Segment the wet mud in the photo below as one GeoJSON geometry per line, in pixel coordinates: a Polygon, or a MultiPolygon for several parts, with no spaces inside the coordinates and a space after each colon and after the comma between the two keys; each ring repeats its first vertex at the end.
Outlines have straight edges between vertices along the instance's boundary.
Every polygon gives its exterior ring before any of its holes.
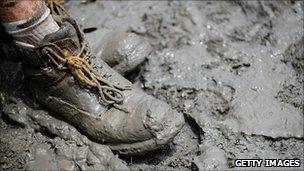
{"type": "MultiPolygon", "coordinates": [[[[101,54],[104,37],[113,33],[117,28],[144,38],[152,45],[152,52],[136,70],[125,75],[133,82],[155,97],[167,102],[173,108],[184,114],[187,122],[181,132],[165,148],[140,156],[123,156],[114,154],[107,146],[93,142],[55,113],[50,113],[36,103],[26,89],[22,72],[18,63],[7,62],[3,58],[15,58],[15,53],[9,50],[8,43],[1,45],[0,80],[1,117],[0,122],[0,170],[23,169],[66,169],[71,170],[114,169],[118,170],[187,169],[199,170],[210,169],[224,169],[233,168],[233,160],[239,158],[299,158],[303,160],[304,153],[303,116],[304,95],[303,84],[304,65],[303,44],[303,1],[243,1],[239,2],[217,1],[213,2],[185,1],[142,1],[68,1],[65,5],[72,15],[78,20],[85,32],[89,42],[97,54],[101,54]]],[[[134,44],[135,39],[129,38],[125,43],[134,44]]]]}

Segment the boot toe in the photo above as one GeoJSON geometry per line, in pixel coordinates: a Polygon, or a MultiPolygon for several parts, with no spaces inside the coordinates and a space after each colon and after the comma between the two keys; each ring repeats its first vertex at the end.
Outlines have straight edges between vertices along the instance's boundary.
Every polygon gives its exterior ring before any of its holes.
{"type": "Polygon", "coordinates": [[[184,124],[184,118],[182,114],[174,110],[172,110],[170,106],[162,101],[153,99],[153,102],[151,102],[150,106],[146,113],[146,117],[144,121],[144,124],[147,129],[149,129],[157,145],[158,144],[161,148],[161,146],[166,144],[175,137],[175,136],[180,130],[184,124]]]}
{"type": "Polygon", "coordinates": [[[121,154],[131,155],[138,154],[143,154],[149,151],[155,150],[160,148],[169,143],[177,134],[182,128],[185,122],[182,114],[175,111],[171,109],[169,105],[159,100],[153,99],[155,98],[151,98],[143,102],[136,108],[136,113],[143,115],[143,125],[146,130],[150,132],[151,138],[146,140],[129,143],[110,145],[111,149],[121,154]]]}

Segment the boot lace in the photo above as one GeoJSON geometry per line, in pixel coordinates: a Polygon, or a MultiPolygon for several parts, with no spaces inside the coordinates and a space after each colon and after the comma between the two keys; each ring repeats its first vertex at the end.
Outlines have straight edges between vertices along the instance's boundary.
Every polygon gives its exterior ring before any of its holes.
{"type": "Polygon", "coordinates": [[[51,12],[51,14],[55,14],[59,16],[68,16],[68,13],[63,6],[64,2],[64,0],[46,0],[46,3],[49,8],[50,8],[51,12]]]}
{"type": "MultiPolygon", "coordinates": [[[[94,88],[98,90],[99,98],[100,102],[106,105],[112,105],[118,109],[128,112],[127,110],[118,105],[123,103],[125,98],[122,92],[124,90],[129,90],[132,88],[129,86],[121,86],[113,83],[109,81],[104,77],[99,75],[89,63],[84,59],[86,53],[84,53],[86,45],[82,36],[80,36],[79,40],[80,42],[81,48],[80,52],[76,55],[71,55],[68,50],[63,50],[57,45],[53,43],[49,43],[43,46],[42,52],[48,57],[49,61],[53,64],[60,70],[67,70],[71,72],[73,76],[77,79],[79,83],[85,86],[90,88],[94,88]]],[[[79,35],[81,35],[80,31],[79,26],[71,23],[76,29],[79,35]]]]}

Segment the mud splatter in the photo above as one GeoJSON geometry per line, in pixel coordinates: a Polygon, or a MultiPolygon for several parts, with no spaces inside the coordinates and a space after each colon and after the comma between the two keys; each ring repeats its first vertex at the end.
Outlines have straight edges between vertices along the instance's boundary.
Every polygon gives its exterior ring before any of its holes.
{"type": "MultiPolygon", "coordinates": [[[[83,169],[95,167],[102,168],[119,168],[127,166],[133,170],[164,169],[198,169],[233,168],[233,161],[237,158],[303,158],[304,145],[303,136],[303,44],[303,1],[250,1],[232,2],[224,1],[208,2],[186,1],[147,1],[143,2],[123,1],[98,1],[83,3],[79,1],[69,1],[66,5],[72,14],[84,28],[97,28],[85,34],[97,53],[103,39],[97,39],[114,29],[120,28],[146,39],[153,46],[153,51],[146,62],[132,78],[135,83],[150,94],[169,103],[172,107],[181,112],[187,117],[187,124],[178,136],[166,148],[141,156],[120,156],[119,160],[106,146],[96,145],[104,151],[99,154],[92,153],[97,149],[90,148],[90,141],[72,127],[49,114],[32,101],[23,85],[23,79],[19,65],[0,61],[0,84],[2,116],[1,123],[1,149],[1,169],[37,168],[35,156],[43,157],[47,153],[46,165],[58,168],[83,169]],[[26,128],[16,128],[15,121],[24,126],[26,128]],[[25,134],[33,143],[23,140],[25,134]],[[214,161],[214,155],[221,155],[218,159],[214,161]],[[100,156],[106,154],[113,157],[108,158],[100,156]],[[25,150],[17,147],[24,145],[25,150]],[[8,118],[14,122],[7,122],[8,118]],[[35,146],[37,150],[30,150],[35,146]]],[[[5,53],[1,52],[1,56],[8,57],[7,47],[5,53]]]]}

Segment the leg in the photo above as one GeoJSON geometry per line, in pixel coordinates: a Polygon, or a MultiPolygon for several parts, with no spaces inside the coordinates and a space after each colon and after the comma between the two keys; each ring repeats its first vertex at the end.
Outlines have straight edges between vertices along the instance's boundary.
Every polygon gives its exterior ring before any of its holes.
{"type": "Polygon", "coordinates": [[[50,10],[46,6],[44,0],[0,0],[0,18],[7,32],[17,41],[28,43],[34,45],[38,42],[43,39],[45,35],[52,33],[60,29],[59,27],[50,14],[50,10]]]}

